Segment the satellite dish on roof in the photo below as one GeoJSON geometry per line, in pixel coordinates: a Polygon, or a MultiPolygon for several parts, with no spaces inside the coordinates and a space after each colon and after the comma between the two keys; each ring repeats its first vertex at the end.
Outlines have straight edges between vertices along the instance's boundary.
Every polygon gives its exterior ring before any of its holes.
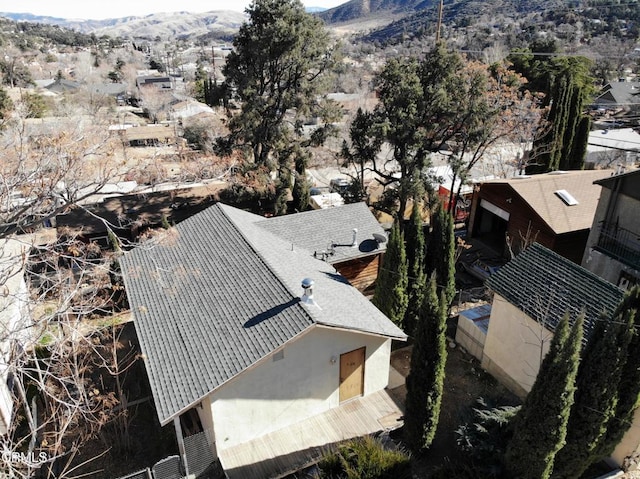
{"type": "Polygon", "coordinates": [[[379,244],[383,244],[387,242],[387,238],[386,235],[378,233],[373,233],[373,236],[377,243],[379,244]]]}

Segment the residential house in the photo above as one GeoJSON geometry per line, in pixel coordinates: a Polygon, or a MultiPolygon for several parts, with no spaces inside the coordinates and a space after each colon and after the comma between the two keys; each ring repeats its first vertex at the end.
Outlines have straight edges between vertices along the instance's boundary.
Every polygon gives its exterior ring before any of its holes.
{"type": "MultiPolygon", "coordinates": [[[[541,363],[549,348],[555,328],[562,317],[568,313],[573,321],[580,314],[585,314],[585,343],[596,323],[611,315],[623,297],[623,290],[539,244],[533,244],[488,279],[487,284],[494,294],[487,331],[481,358],[482,367],[513,392],[523,398],[529,392],[536,378],[541,363]]],[[[637,431],[638,427],[632,427],[617,447],[611,458],[617,465],[622,465],[626,457],[635,456],[640,452],[640,437],[637,431]]],[[[640,415],[636,415],[634,424],[640,426],[640,415]]]]}
{"type": "Polygon", "coordinates": [[[479,184],[473,197],[468,229],[469,237],[478,239],[504,256],[510,256],[509,249],[515,254],[534,241],[577,263],[581,262],[582,257],[598,202],[599,190],[593,181],[610,176],[612,170],[592,170],[588,171],[560,171],[537,175],[486,181],[479,184]]]}
{"type": "Polygon", "coordinates": [[[597,109],[614,112],[627,111],[636,111],[640,106],[640,83],[636,82],[618,81],[608,83],[603,87],[600,94],[593,101],[592,106],[597,109]]]}
{"type": "Polygon", "coordinates": [[[607,177],[595,182],[595,185],[601,188],[600,200],[595,213],[591,230],[582,261],[583,266],[597,275],[625,289],[640,282],[640,213],[640,170],[634,170],[626,173],[607,177]]]}
{"type": "Polygon", "coordinates": [[[556,325],[565,314],[569,313],[572,319],[585,312],[585,337],[604,313],[610,314],[622,298],[623,291],[585,269],[535,242],[490,277],[486,284],[494,294],[487,333],[481,360],[483,368],[496,377],[511,390],[521,396],[525,396],[533,384],[542,358],[547,352],[556,325]]]}
{"type": "Polygon", "coordinates": [[[136,85],[139,89],[149,87],[153,87],[157,88],[161,90],[171,90],[173,87],[173,79],[169,76],[158,73],[156,74],[148,74],[138,75],[136,79],[136,85]]]}
{"type": "Polygon", "coordinates": [[[163,144],[168,145],[174,145],[177,141],[177,134],[175,125],[167,124],[148,124],[150,125],[134,126],[118,130],[118,133],[122,135],[124,141],[128,142],[130,146],[158,146],[163,144]]]}
{"type": "MultiPolygon", "coordinates": [[[[310,461],[326,444],[399,426],[400,409],[387,393],[391,340],[406,340],[406,335],[377,309],[332,266],[317,254],[330,245],[315,243],[310,229],[289,240],[281,236],[294,224],[272,220],[218,203],[128,253],[121,260],[122,271],[161,425],[173,423],[180,443],[184,429],[202,430],[229,478],[281,477],[310,461]]],[[[352,248],[352,225],[344,224],[345,236],[335,236],[335,256],[350,257],[343,249],[352,248]]],[[[312,215],[300,214],[294,217],[311,220],[312,215]]],[[[184,457],[190,453],[181,446],[184,457]]]]}
{"type": "Polygon", "coordinates": [[[51,92],[59,94],[70,92],[75,92],[81,87],[80,83],[62,78],[58,78],[53,82],[44,87],[46,89],[51,92]]]}

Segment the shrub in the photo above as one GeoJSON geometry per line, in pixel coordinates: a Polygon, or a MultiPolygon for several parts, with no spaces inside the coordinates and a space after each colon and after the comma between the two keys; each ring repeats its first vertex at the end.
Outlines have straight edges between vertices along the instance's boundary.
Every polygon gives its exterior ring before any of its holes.
{"type": "Polygon", "coordinates": [[[338,447],[337,451],[328,453],[319,464],[320,478],[327,479],[411,479],[411,469],[410,456],[402,450],[392,449],[387,449],[380,440],[370,437],[366,437],[346,442],[338,447]]]}

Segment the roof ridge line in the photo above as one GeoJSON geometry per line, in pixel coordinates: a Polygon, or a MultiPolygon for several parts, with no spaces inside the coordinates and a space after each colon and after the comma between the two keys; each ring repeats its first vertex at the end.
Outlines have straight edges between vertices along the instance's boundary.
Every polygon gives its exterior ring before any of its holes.
{"type": "MultiPolygon", "coordinates": [[[[218,207],[226,219],[241,236],[244,241],[258,257],[263,264],[267,267],[269,271],[283,288],[291,294],[292,299],[299,298],[299,297],[280,276],[272,265],[270,261],[266,259],[262,253],[247,236],[241,228],[237,224],[227,213],[223,207],[235,208],[231,206],[221,203],[217,203],[215,206],[222,205],[218,207]]],[[[313,324],[319,324],[319,321],[314,316],[308,308],[302,308],[313,324]]],[[[264,233],[279,237],[261,228],[264,233]]]]}

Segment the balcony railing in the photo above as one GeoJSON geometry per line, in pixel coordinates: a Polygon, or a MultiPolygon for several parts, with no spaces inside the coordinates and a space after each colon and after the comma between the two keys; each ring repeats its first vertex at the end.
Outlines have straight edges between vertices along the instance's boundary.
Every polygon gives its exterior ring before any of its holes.
{"type": "Polygon", "coordinates": [[[603,222],[600,227],[600,233],[596,247],[601,251],[617,260],[637,269],[640,269],[640,234],[617,226],[616,224],[607,223],[603,222]]]}

